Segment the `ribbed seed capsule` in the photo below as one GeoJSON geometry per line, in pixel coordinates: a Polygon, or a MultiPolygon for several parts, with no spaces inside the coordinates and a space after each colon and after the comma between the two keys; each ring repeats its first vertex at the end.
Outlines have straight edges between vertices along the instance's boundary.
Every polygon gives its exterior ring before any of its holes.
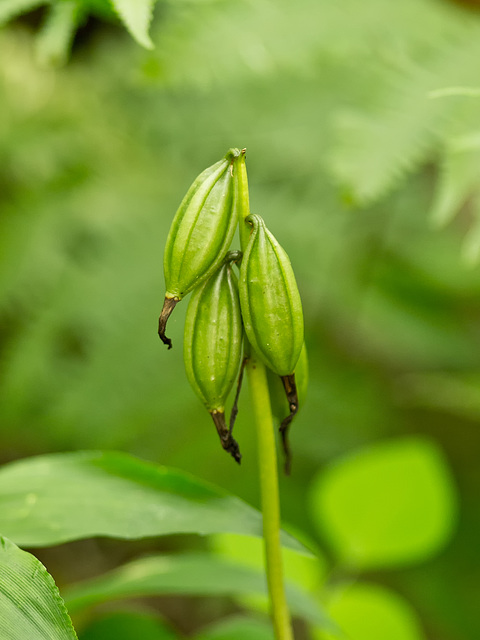
{"type": "Polygon", "coordinates": [[[298,409],[298,397],[294,373],[302,348],[304,340],[303,314],[300,296],[291,264],[286,253],[266,227],[262,218],[257,215],[250,215],[244,221],[253,227],[241,265],[239,287],[242,314],[246,335],[256,353],[266,366],[281,377],[291,413],[282,421],[280,428],[285,456],[285,472],[289,474],[291,459],[288,438],[288,430],[291,422],[298,409]]]}
{"type": "Polygon", "coordinates": [[[225,414],[225,402],[236,378],[241,359],[243,330],[238,293],[238,284],[232,269],[232,262],[238,260],[241,256],[240,252],[231,252],[227,256],[223,265],[202,285],[193,292],[187,311],[184,338],[184,358],[187,377],[191,385],[210,413],[217,429],[223,448],[230,453],[238,463],[241,458],[238,445],[226,425],[225,414]]]}
{"type": "Polygon", "coordinates": [[[233,194],[232,165],[241,153],[238,149],[230,149],[225,158],[208,168],[198,176],[187,192],[173,220],[167,240],[164,255],[164,268],[166,291],[164,305],[160,316],[158,333],[163,342],[171,348],[171,340],[165,336],[166,323],[175,306],[182,298],[205,280],[218,268],[225,256],[231,243],[237,224],[237,217],[234,209],[233,194]]]}
{"type": "Polygon", "coordinates": [[[249,215],[245,221],[253,227],[241,266],[239,285],[241,308],[246,334],[252,346],[258,355],[269,368],[280,376],[288,376],[294,372],[303,344],[304,335],[302,306],[294,274],[288,256],[270,232],[266,229],[263,219],[257,215],[249,215]]]}

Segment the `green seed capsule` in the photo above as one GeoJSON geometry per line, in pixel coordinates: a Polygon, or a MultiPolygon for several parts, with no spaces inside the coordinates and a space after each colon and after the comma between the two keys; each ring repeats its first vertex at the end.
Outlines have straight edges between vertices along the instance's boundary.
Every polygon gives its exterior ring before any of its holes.
{"type": "Polygon", "coordinates": [[[257,215],[249,215],[245,221],[253,227],[241,265],[239,287],[242,315],[247,337],[260,359],[274,372],[281,376],[287,376],[293,374],[303,346],[304,335],[302,306],[294,274],[288,256],[270,232],[266,229],[263,219],[257,215]]]}
{"type": "Polygon", "coordinates": [[[243,333],[237,281],[232,269],[232,263],[242,255],[238,252],[231,252],[225,259],[225,263],[202,285],[193,292],[187,311],[184,338],[184,358],[187,377],[192,387],[212,416],[223,446],[239,463],[241,458],[237,442],[232,438],[231,429],[227,428],[225,418],[225,402],[236,378],[241,359],[243,333]]]}
{"type": "Polygon", "coordinates": [[[171,348],[171,340],[165,336],[166,323],[176,304],[187,294],[204,281],[219,267],[227,252],[236,229],[237,221],[233,195],[232,165],[241,153],[238,149],[231,149],[222,160],[208,168],[198,176],[187,192],[173,220],[167,240],[164,255],[164,268],[166,291],[164,305],[159,320],[159,335],[163,342],[171,348]]]}
{"type": "Polygon", "coordinates": [[[291,458],[288,436],[289,427],[298,409],[298,396],[294,372],[303,346],[304,334],[302,305],[291,263],[286,253],[265,226],[263,219],[257,215],[249,215],[244,222],[253,226],[240,269],[239,290],[242,314],[246,335],[255,352],[269,369],[281,377],[289,407],[290,413],[281,423],[280,430],[285,457],[285,473],[290,473],[291,458]]]}

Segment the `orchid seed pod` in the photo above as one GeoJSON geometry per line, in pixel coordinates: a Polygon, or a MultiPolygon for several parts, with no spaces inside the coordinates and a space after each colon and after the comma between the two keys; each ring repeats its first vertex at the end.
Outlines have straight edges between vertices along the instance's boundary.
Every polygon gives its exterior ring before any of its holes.
{"type": "Polygon", "coordinates": [[[290,414],[281,422],[280,429],[285,457],[285,473],[290,473],[291,457],[288,439],[288,429],[298,409],[298,396],[295,379],[295,368],[299,359],[304,340],[303,314],[300,296],[291,264],[286,253],[266,227],[262,218],[257,215],[249,215],[244,221],[252,227],[240,270],[239,290],[242,315],[246,335],[255,352],[268,368],[281,377],[287,398],[290,414]]]}
{"type": "Polygon", "coordinates": [[[165,301],[159,320],[158,332],[161,339],[170,349],[172,345],[171,340],[165,336],[166,323],[176,304],[187,294],[203,282],[218,268],[225,256],[231,243],[237,224],[237,218],[234,206],[233,189],[233,170],[232,166],[241,153],[238,149],[230,149],[224,158],[201,173],[190,187],[174,217],[167,240],[164,255],[164,271],[166,287],[165,301]]]}
{"type": "Polygon", "coordinates": [[[243,330],[238,293],[238,284],[232,268],[232,262],[239,261],[241,252],[231,252],[225,257],[224,264],[207,280],[193,292],[186,314],[184,341],[184,358],[187,377],[192,387],[211,415],[217,429],[223,447],[240,464],[241,456],[238,445],[226,424],[225,415],[225,402],[235,380],[241,362],[243,330]]]}
{"type": "Polygon", "coordinates": [[[267,367],[280,376],[287,376],[293,374],[302,349],[304,338],[303,315],[301,301],[291,263],[286,253],[273,236],[266,228],[263,219],[257,215],[251,215],[246,218],[246,223],[251,225],[252,229],[240,269],[239,289],[242,314],[246,335],[254,350],[267,367]]]}

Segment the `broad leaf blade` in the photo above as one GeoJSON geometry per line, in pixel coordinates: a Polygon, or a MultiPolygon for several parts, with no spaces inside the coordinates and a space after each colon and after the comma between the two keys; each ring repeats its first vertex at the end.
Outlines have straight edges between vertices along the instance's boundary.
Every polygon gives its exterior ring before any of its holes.
{"type": "MultiPolygon", "coordinates": [[[[309,556],[291,549],[282,548],[282,563],[285,580],[313,594],[319,591],[327,576],[327,561],[317,549],[315,555],[309,556]]],[[[209,540],[210,544],[216,555],[236,564],[259,571],[265,571],[265,553],[263,540],[257,537],[248,536],[237,534],[215,534],[209,540]]],[[[309,548],[314,548],[315,544],[310,541],[305,542],[309,548]]],[[[299,536],[300,541],[303,536],[299,536]]]]}
{"type": "MultiPolygon", "coordinates": [[[[6,465],[0,472],[0,530],[21,546],[35,547],[59,544],[71,540],[97,536],[106,536],[130,539],[180,533],[195,533],[203,535],[222,532],[243,533],[262,536],[262,519],[260,513],[239,499],[226,493],[183,472],[141,461],[129,455],[112,452],[80,452],[35,457],[6,465]]],[[[303,546],[285,533],[282,541],[288,546],[306,551],[303,546]]]]}
{"type": "Polygon", "coordinates": [[[79,635],[79,640],[175,640],[179,637],[156,616],[143,612],[131,611],[120,611],[108,614],[100,619],[93,622],[86,627],[79,635]]]}
{"type": "Polygon", "coordinates": [[[151,21],[153,8],[155,0],[111,0],[114,7],[123,22],[130,33],[137,42],[148,49],[152,49],[154,46],[148,34],[148,29],[151,21]]]}
{"type": "MultiPolygon", "coordinates": [[[[194,553],[168,556],[153,556],[134,561],[101,577],[81,584],[68,591],[65,596],[68,608],[72,612],[113,599],[176,594],[200,596],[230,596],[250,594],[264,594],[267,590],[265,575],[261,572],[223,561],[209,554],[194,553]]],[[[327,628],[333,628],[319,605],[307,594],[295,587],[287,587],[287,596],[292,612],[317,625],[327,628]]]]}
{"type": "Polygon", "coordinates": [[[332,465],[319,475],[314,483],[311,499],[314,519],[327,536],[342,563],[363,569],[402,565],[427,559],[443,547],[452,534],[456,513],[455,491],[448,467],[441,453],[433,442],[418,438],[407,438],[378,444],[372,448],[363,450],[332,465]]]}
{"type": "Polygon", "coordinates": [[[331,595],[330,613],[343,631],[345,635],[334,635],[326,634],[322,631],[320,637],[325,640],[386,640],[425,640],[418,617],[407,601],[392,591],[380,586],[366,583],[354,583],[346,586],[341,584],[331,595]]]}
{"type": "Polygon", "coordinates": [[[271,624],[258,620],[238,617],[225,620],[210,626],[202,631],[199,635],[195,636],[195,640],[274,640],[274,633],[271,624]]]}
{"type": "Polygon", "coordinates": [[[42,564],[33,555],[21,550],[6,538],[0,537],[0,639],[8,640],[76,640],[76,635],[65,607],[53,579],[42,564]]]}

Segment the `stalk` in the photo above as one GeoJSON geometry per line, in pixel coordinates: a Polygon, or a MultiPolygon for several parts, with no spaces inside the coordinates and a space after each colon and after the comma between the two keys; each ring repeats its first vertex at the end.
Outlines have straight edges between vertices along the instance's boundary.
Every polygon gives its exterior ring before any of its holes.
{"type": "Polygon", "coordinates": [[[286,599],[284,584],[280,538],[280,511],[277,462],[273,420],[265,366],[257,360],[256,356],[253,351],[247,363],[247,373],[252,400],[254,417],[257,434],[260,483],[263,520],[263,529],[268,589],[275,636],[277,640],[293,640],[290,616],[286,599]]]}
{"type": "MultiPolygon", "coordinates": [[[[286,600],[280,540],[280,508],[277,463],[274,426],[265,365],[259,359],[251,347],[246,367],[252,401],[255,426],[257,434],[260,485],[263,520],[263,531],[267,580],[271,613],[276,640],[293,640],[290,614],[286,600]]],[[[241,247],[244,252],[249,236],[249,229],[243,220],[250,214],[248,188],[244,150],[235,163],[234,170],[238,172],[235,182],[236,194],[236,201],[243,204],[239,209],[239,228],[241,247]]]]}

